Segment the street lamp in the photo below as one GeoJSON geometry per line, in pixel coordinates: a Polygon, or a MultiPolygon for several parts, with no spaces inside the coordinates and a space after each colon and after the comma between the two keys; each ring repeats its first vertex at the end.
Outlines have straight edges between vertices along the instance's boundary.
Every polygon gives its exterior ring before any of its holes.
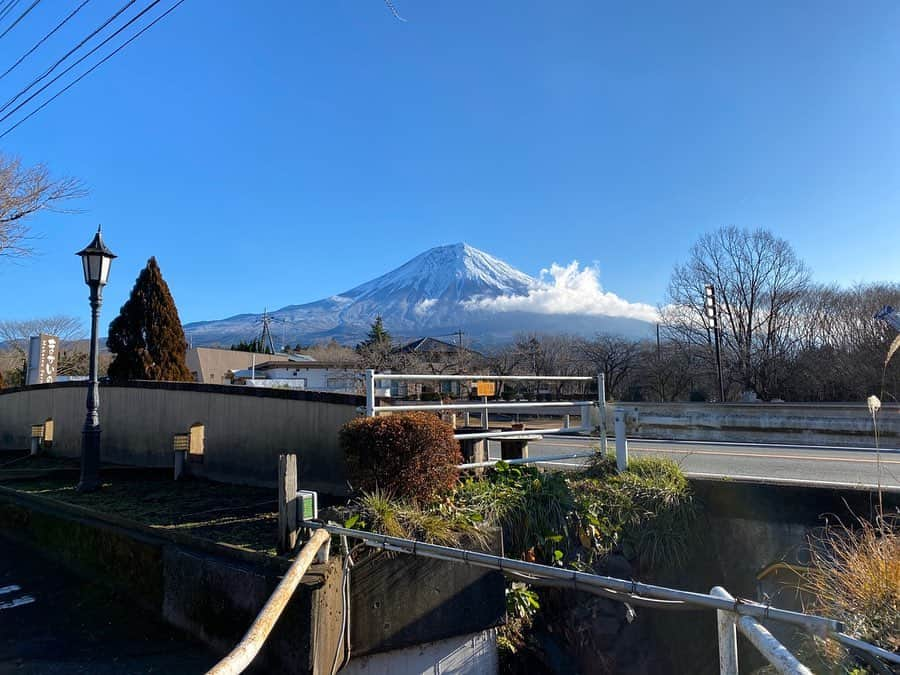
{"type": "Polygon", "coordinates": [[[92,492],[100,487],[99,472],[100,452],[99,397],[98,366],[98,325],[100,309],[102,302],[102,289],[107,283],[112,259],[116,257],[103,243],[99,225],[96,235],[88,246],[76,254],[82,258],[85,283],[90,287],[90,303],[92,311],[89,374],[89,380],[86,403],[87,412],[83,429],[81,453],[81,471],[80,480],[77,488],[79,492],[92,492]]]}
{"type": "Polygon", "coordinates": [[[725,390],[722,369],[720,351],[720,334],[717,307],[715,296],[715,290],[712,284],[705,285],[705,303],[704,303],[706,315],[714,331],[715,347],[715,354],[720,396],[720,402],[725,403],[725,390]]]}

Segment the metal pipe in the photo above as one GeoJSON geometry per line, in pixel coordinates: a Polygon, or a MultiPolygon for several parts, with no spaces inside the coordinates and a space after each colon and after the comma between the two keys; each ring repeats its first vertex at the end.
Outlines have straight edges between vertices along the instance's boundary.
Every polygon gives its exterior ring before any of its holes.
{"type": "Polygon", "coordinates": [[[804,665],[755,618],[748,616],[742,616],[737,623],[741,632],[757,649],[776,670],[783,675],[813,675],[812,671],[804,665]]]}
{"type": "Polygon", "coordinates": [[[554,462],[568,459],[591,458],[597,454],[592,451],[588,452],[576,452],[552,456],[519,458],[507,460],[492,460],[458,465],[457,468],[462,470],[491,467],[501,461],[507,464],[533,464],[554,462]]]}
{"type": "Polygon", "coordinates": [[[285,607],[322,546],[327,546],[330,542],[330,535],[327,530],[321,529],[314,532],[286,573],[240,642],[231,652],[208,671],[207,675],[231,675],[243,672],[252,662],[262,647],[285,607]]]}
{"type": "MultiPolygon", "coordinates": [[[[735,616],[732,612],[721,610],[716,610],[717,614],[718,640],[718,646],[720,669],[720,675],[738,675],[739,671],[738,664],[738,653],[737,632],[735,616]]],[[[735,600],[723,587],[716,586],[711,589],[710,595],[733,601],[735,600]]]]}
{"type": "Polygon", "coordinates": [[[894,653],[850,636],[844,633],[838,633],[832,636],[839,642],[849,647],[864,651],[891,663],[900,664],[900,654],[894,653]]]}
{"type": "Polygon", "coordinates": [[[365,373],[366,409],[366,416],[371,417],[375,416],[375,382],[374,375],[375,371],[372,369],[367,369],[365,373]]]}
{"type": "Polygon", "coordinates": [[[626,471],[628,464],[628,450],[625,426],[625,419],[626,413],[624,408],[615,408],[615,436],[617,469],[620,473],[626,471]]]}
{"type": "Polygon", "coordinates": [[[557,428],[543,429],[502,431],[466,433],[455,434],[454,439],[488,439],[501,438],[505,436],[540,435],[547,435],[561,433],[578,433],[588,430],[581,427],[559,427],[557,428]]]}
{"type": "Polygon", "coordinates": [[[583,586],[594,586],[648,598],[683,601],[701,607],[731,611],[739,615],[776,620],[801,626],[808,631],[818,635],[840,633],[843,629],[843,623],[832,619],[809,615],[764,605],[741,599],[731,601],[706,594],[674,589],[648,584],[526,562],[489,554],[346,528],[306,521],[304,527],[324,529],[333,534],[342,535],[361,540],[370,547],[428,557],[435,557],[502,571],[511,570],[544,578],[559,579],[583,586]]]}
{"type": "MultiPolygon", "coordinates": [[[[600,441],[600,451],[605,457],[607,450],[606,406],[606,390],[605,373],[600,372],[597,376],[598,392],[599,433],[600,441]]],[[[582,422],[582,426],[587,426],[587,422],[582,422]]]]}
{"type": "Polygon", "coordinates": [[[595,378],[588,376],[509,376],[487,375],[444,375],[404,374],[376,373],[377,380],[396,381],[400,380],[407,381],[459,381],[482,380],[505,381],[574,381],[591,382],[595,378]]]}
{"type": "MultiPolygon", "coordinates": [[[[374,406],[373,411],[378,412],[427,411],[460,410],[484,410],[485,404],[481,403],[453,404],[390,405],[374,406]]],[[[549,408],[594,405],[593,401],[586,402],[582,401],[548,401],[546,402],[501,402],[489,404],[489,408],[496,410],[538,408],[549,408]]]]}

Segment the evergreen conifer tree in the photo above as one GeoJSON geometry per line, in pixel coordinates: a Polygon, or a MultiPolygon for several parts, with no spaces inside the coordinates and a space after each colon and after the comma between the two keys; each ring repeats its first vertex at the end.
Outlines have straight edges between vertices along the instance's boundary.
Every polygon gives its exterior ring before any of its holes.
{"type": "Polygon", "coordinates": [[[371,347],[390,346],[392,338],[390,334],[384,327],[382,318],[379,314],[371,326],[366,340],[360,345],[364,347],[371,347]]]}
{"type": "Polygon", "coordinates": [[[185,361],[187,345],[175,304],[168,287],[162,276],[155,257],[151,257],[139,275],[128,299],[121,309],[120,314],[110,325],[107,346],[116,356],[108,368],[109,378],[119,381],[140,379],[166,381],[189,381],[193,379],[185,361]]]}

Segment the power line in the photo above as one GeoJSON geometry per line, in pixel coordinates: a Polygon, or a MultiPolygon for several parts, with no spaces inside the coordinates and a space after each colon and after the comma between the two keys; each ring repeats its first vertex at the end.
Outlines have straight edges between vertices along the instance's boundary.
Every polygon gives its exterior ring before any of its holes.
{"type": "Polygon", "coordinates": [[[101,25],[79,43],[29,84],[22,90],[0,108],[0,112],[5,110],[21,96],[56,69],[59,65],[118,17],[137,0],[128,0],[117,12],[110,17],[101,25]]]}
{"type": "Polygon", "coordinates": [[[7,34],[23,19],[29,14],[33,8],[39,4],[41,0],[34,0],[34,2],[21,14],[19,16],[0,36],[0,40],[7,34]]]}
{"type": "MultiPolygon", "coordinates": [[[[5,131],[0,136],[0,140],[24,122],[36,114],[54,100],[111,58],[125,47],[136,39],[154,25],[160,21],[182,4],[186,0],[179,0],[165,12],[148,24],[138,32],[93,66],[34,110],[5,131]]],[[[152,4],[157,4],[158,0],[152,4]]]]}
{"type": "Polygon", "coordinates": [[[20,0],[9,0],[6,4],[0,11],[0,21],[4,20],[6,17],[20,0]]]}
{"type": "Polygon", "coordinates": [[[0,81],[19,65],[38,48],[81,10],[90,0],[83,0],[83,2],[77,7],[48,33],[42,38],[27,52],[21,57],[0,76],[0,81]]]}
{"type": "Polygon", "coordinates": [[[148,6],[97,45],[36,91],[13,109],[0,118],[0,123],[6,120],[69,72],[122,32],[160,2],[162,0],[154,0],[148,6]]]}

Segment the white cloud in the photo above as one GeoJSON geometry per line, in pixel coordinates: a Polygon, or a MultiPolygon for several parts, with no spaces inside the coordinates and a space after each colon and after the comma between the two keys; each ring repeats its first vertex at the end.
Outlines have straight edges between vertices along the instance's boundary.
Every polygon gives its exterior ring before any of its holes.
{"type": "Polygon", "coordinates": [[[428,312],[437,302],[437,298],[429,298],[423,300],[416,304],[413,310],[415,314],[422,315],[428,312]]]}
{"type": "Polygon", "coordinates": [[[498,311],[522,311],[546,314],[579,314],[617,316],[655,322],[659,320],[657,309],[649,304],[629,302],[613,293],[604,291],[599,280],[599,270],[595,267],[581,267],[577,260],[566,266],[553,263],[549,269],[543,269],[535,286],[525,295],[504,295],[493,298],[481,298],[465,303],[468,309],[484,309],[498,311]]]}

